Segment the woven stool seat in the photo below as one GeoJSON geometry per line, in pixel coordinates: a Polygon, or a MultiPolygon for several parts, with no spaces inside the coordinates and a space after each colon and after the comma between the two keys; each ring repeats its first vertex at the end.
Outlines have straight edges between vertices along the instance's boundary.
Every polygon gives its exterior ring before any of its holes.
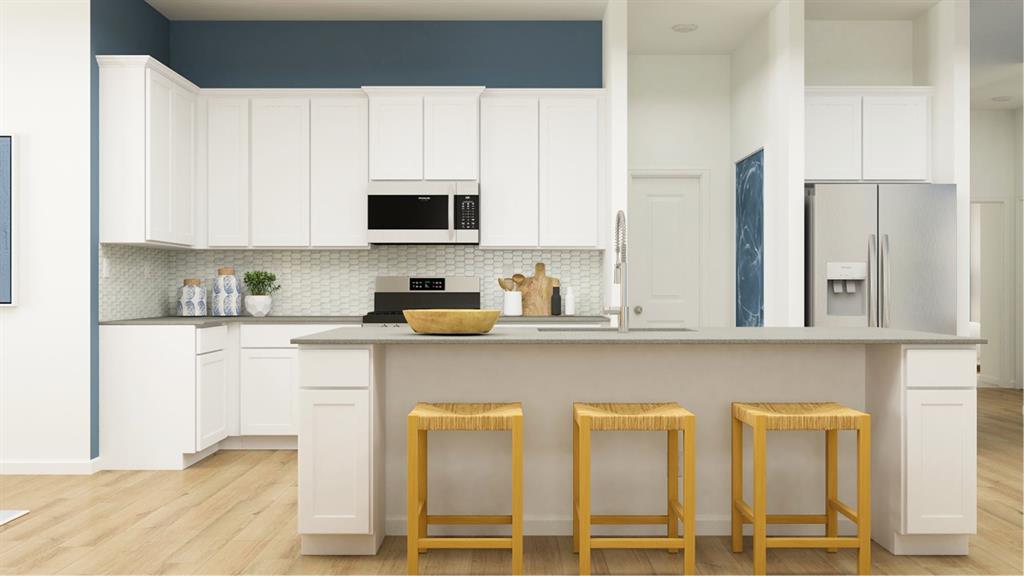
{"type": "Polygon", "coordinates": [[[732,403],[733,417],[753,427],[759,421],[763,422],[767,430],[856,430],[868,415],[864,413],[830,401],[823,403],[732,403]]]}
{"type": "Polygon", "coordinates": [[[410,413],[410,417],[416,416],[418,429],[434,431],[507,431],[512,429],[513,420],[517,417],[522,419],[523,413],[521,403],[418,403],[410,413]]]}
{"type": "Polygon", "coordinates": [[[573,403],[574,420],[578,422],[582,416],[590,419],[590,429],[594,431],[656,431],[679,430],[685,428],[687,420],[693,418],[693,414],[674,402],[667,403],[573,403]]]}

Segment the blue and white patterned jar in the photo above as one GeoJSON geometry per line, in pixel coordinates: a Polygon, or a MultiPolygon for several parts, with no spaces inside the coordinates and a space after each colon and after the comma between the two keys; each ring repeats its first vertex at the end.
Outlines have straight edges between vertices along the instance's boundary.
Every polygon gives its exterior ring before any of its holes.
{"type": "Polygon", "coordinates": [[[177,303],[176,310],[178,316],[191,317],[197,317],[206,316],[207,312],[206,297],[206,289],[201,286],[201,280],[194,278],[185,279],[179,293],[179,299],[177,303]]]}
{"type": "Polygon", "coordinates": [[[233,267],[218,268],[218,275],[214,282],[211,309],[212,316],[240,316],[242,307],[242,296],[239,282],[233,267]]]}

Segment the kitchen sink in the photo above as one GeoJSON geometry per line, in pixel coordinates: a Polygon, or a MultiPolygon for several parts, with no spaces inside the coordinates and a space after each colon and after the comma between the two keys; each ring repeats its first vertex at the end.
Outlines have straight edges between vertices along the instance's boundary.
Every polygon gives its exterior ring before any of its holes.
{"type": "MultiPolygon", "coordinates": [[[[582,327],[546,327],[538,328],[538,331],[547,332],[617,332],[619,328],[613,327],[582,327]]],[[[628,332],[693,332],[693,329],[685,328],[655,327],[649,327],[647,328],[630,328],[628,332]]]]}

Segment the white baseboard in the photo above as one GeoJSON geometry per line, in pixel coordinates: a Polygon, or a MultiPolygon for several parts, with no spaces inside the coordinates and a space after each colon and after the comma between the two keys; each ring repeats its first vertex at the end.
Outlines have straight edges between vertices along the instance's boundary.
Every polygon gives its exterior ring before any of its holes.
{"type": "Polygon", "coordinates": [[[221,441],[218,445],[220,449],[227,450],[297,450],[297,436],[231,436],[221,441]]]}
{"type": "Polygon", "coordinates": [[[72,459],[60,460],[0,460],[0,475],[90,475],[97,471],[102,470],[101,458],[76,460],[72,459]]]}
{"type": "MultiPolygon", "coordinates": [[[[535,536],[567,536],[572,534],[571,518],[567,516],[541,516],[525,515],[524,520],[524,535],[535,536]]],[[[453,535],[465,535],[469,536],[488,535],[508,536],[510,532],[510,526],[460,526],[437,525],[430,528],[432,534],[448,536],[453,535]]],[[[592,527],[595,536],[624,536],[628,535],[645,536],[663,536],[665,532],[664,526],[658,525],[617,526],[600,525],[592,527]]],[[[723,536],[731,534],[731,517],[727,515],[697,515],[697,536],[723,536]]],[[[818,536],[823,534],[823,525],[769,525],[768,535],[818,536]]],[[[386,517],[385,526],[387,535],[406,535],[406,518],[403,514],[386,517]]],[[[840,535],[855,535],[855,527],[848,519],[840,516],[838,528],[840,535]]],[[[745,534],[751,534],[752,527],[748,525],[745,529],[745,534]]]]}

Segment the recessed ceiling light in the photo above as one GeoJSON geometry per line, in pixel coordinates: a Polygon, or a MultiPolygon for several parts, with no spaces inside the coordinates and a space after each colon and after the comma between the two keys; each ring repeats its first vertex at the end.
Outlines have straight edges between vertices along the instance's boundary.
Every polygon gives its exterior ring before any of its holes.
{"type": "Polygon", "coordinates": [[[698,25],[690,23],[683,23],[677,24],[671,27],[673,31],[681,33],[688,33],[696,31],[699,27],[698,25]]]}
{"type": "Polygon", "coordinates": [[[1003,95],[1005,96],[998,96],[991,98],[992,101],[997,102],[1008,102],[1012,99],[1008,96],[1003,95]]]}

